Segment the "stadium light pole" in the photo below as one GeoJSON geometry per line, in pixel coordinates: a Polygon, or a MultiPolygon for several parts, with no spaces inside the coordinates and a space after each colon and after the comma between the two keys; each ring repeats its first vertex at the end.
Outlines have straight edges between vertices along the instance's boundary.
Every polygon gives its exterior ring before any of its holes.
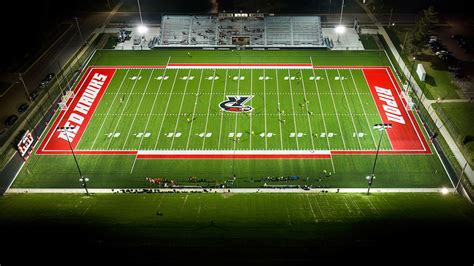
{"type": "Polygon", "coordinates": [[[23,86],[27,97],[30,102],[30,103],[34,103],[33,102],[29,93],[25,82],[23,78],[21,73],[17,73],[19,74],[19,79],[21,82],[23,86]]]}
{"type": "Polygon", "coordinates": [[[372,170],[370,176],[367,176],[368,182],[368,186],[367,195],[369,195],[371,186],[375,177],[374,173],[375,171],[376,164],[380,148],[381,142],[383,135],[383,131],[384,131],[389,128],[391,128],[392,124],[382,123],[384,124],[375,124],[372,129],[376,129],[380,131],[381,132],[380,135],[379,141],[377,147],[376,154],[373,165],[372,170]]]}
{"type": "Polygon", "coordinates": [[[342,0],[341,7],[340,19],[339,24],[336,28],[336,33],[337,31],[338,35],[337,43],[340,43],[340,34],[344,33],[345,29],[343,25],[342,24],[342,18],[343,12],[344,0],[342,0]]]}
{"type": "Polygon", "coordinates": [[[85,44],[80,28],[78,21],[78,18],[76,17],[74,17],[76,23],[77,29],[78,27],[78,32],[82,43],[83,45],[85,44]]]}
{"type": "Polygon", "coordinates": [[[64,127],[58,127],[56,128],[57,130],[62,132],[66,135],[67,141],[76,164],[80,177],[80,181],[81,181],[86,192],[86,195],[89,196],[89,194],[86,182],[87,181],[85,177],[83,177],[82,172],[80,168],[76,157],[69,139],[68,134],[69,130],[72,130],[76,127],[72,126],[66,127],[66,126],[64,127]]]}
{"type": "Polygon", "coordinates": [[[391,8],[390,13],[388,25],[389,28],[391,26],[391,22],[392,16],[393,8],[391,8]]]}
{"type": "MultiPolygon", "coordinates": [[[[417,57],[413,56],[413,61],[412,66],[410,71],[410,75],[408,81],[409,84],[412,88],[413,90],[412,82],[411,84],[412,73],[416,62],[416,58],[417,57]]],[[[416,95],[416,92],[415,93],[416,95]]]]}

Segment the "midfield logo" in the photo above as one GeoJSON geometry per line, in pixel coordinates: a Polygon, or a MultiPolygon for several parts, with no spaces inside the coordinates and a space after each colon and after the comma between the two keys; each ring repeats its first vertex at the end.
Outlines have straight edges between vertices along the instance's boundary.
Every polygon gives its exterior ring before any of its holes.
{"type": "Polygon", "coordinates": [[[250,106],[245,106],[244,104],[250,100],[253,96],[225,96],[229,99],[225,101],[224,101],[219,104],[219,106],[223,111],[230,112],[234,112],[238,113],[243,112],[251,112],[253,108],[250,106]]]}

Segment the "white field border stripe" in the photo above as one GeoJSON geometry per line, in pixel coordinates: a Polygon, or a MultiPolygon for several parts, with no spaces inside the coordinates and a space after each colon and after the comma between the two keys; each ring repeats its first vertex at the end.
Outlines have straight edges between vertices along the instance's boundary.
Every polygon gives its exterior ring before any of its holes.
{"type": "Polygon", "coordinates": [[[192,134],[192,130],[194,122],[193,118],[194,118],[195,113],[199,96],[198,96],[200,92],[201,85],[203,73],[204,69],[201,69],[201,72],[198,87],[197,93],[195,99],[192,115],[192,119],[190,123],[191,123],[190,127],[187,141],[186,148],[187,150],[189,147],[190,139],[192,134]]]}
{"type": "MultiPolygon", "coordinates": [[[[222,131],[223,117],[225,113],[223,110],[220,110],[220,117],[221,115],[220,123],[219,134],[218,145],[218,149],[220,149],[222,135],[222,131]]],[[[227,83],[229,78],[228,77],[228,70],[227,68],[225,74],[225,78],[224,91],[223,100],[226,100],[226,95],[227,83]]]]}
{"type": "MultiPolygon", "coordinates": [[[[369,89],[370,90],[373,102],[377,109],[380,121],[383,122],[383,120],[381,112],[380,113],[375,97],[377,96],[372,94],[372,90],[369,84],[366,76],[362,69],[361,68],[363,76],[367,86],[369,89]]],[[[391,140],[387,133],[388,142],[389,140],[390,150],[394,150],[391,141],[391,140]]],[[[381,142],[381,146],[383,145],[381,142]]],[[[385,68],[384,68],[385,70],[387,69],[385,68]]],[[[381,67],[380,69],[382,69],[381,67]]]]}
{"type": "Polygon", "coordinates": [[[278,104],[277,102],[278,110],[278,121],[280,132],[279,134],[280,136],[281,149],[285,149],[283,147],[283,138],[282,134],[281,117],[280,103],[279,90],[279,82],[277,70],[275,68],[275,76],[276,84],[277,94],[277,98],[278,104]]]}
{"type": "MultiPolygon", "coordinates": [[[[263,82],[263,88],[264,106],[264,111],[263,109],[264,117],[264,129],[265,133],[264,136],[265,145],[265,149],[268,149],[268,145],[267,134],[268,134],[267,127],[267,116],[266,107],[267,109],[266,100],[266,80],[264,77],[263,82]]],[[[266,77],[266,73],[264,68],[263,71],[263,76],[266,77]]]]}
{"type": "Polygon", "coordinates": [[[303,74],[301,70],[300,71],[300,77],[304,94],[303,93],[304,97],[305,103],[304,102],[306,108],[306,112],[308,120],[308,124],[310,132],[310,137],[312,145],[312,149],[315,150],[314,141],[313,137],[314,138],[312,129],[311,120],[309,113],[309,109],[308,105],[306,101],[308,100],[306,94],[306,92],[304,82],[303,74]]]}
{"type": "Polygon", "coordinates": [[[165,109],[164,115],[160,125],[160,127],[156,142],[154,148],[155,150],[158,145],[160,139],[163,126],[164,122],[166,118],[166,116],[168,109],[170,101],[171,98],[173,94],[171,93],[173,92],[176,80],[179,74],[179,69],[178,69],[175,74],[175,75],[170,93],[165,109]]]}
{"type": "MultiPolygon", "coordinates": [[[[341,76],[339,69],[337,69],[338,77],[339,75],[339,80],[343,90],[344,97],[346,101],[347,107],[348,107],[351,119],[355,132],[353,133],[357,133],[359,132],[355,124],[355,122],[352,110],[350,106],[350,104],[348,100],[347,95],[345,88],[345,87],[342,81],[341,76]]],[[[362,144],[361,146],[360,138],[358,137],[355,138],[357,139],[359,146],[359,148],[362,149],[362,144]]]]}
{"type": "Polygon", "coordinates": [[[232,154],[241,155],[331,155],[331,151],[327,150],[139,150],[136,155],[210,155],[214,154],[219,155],[234,155],[232,154]]]}
{"type": "Polygon", "coordinates": [[[142,103],[143,99],[146,94],[146,92],[148,89],[149,84],[154,72],[154,69],[152,69],[152,71],[147,82],[146,87],[145,85],[145,90],[140,99],[140,101],[133,118],[132,123],[127,134],[127,136],[123,144],[122,149],[122,151],[125,147],[129,137],[132,129],[136,120],[137,115],[142,103]]]}
{"type": "MultiPolygon", "coordinates": [[[[152,115],[151,115],[154,109],[160,90],[161,90],[164,79],[161,79],[159,84],[158,89],[153,102],[150,113],[149,113],[147,121],[144,129],[143,132],[146,132],[148,128],[149,123],[152,115]]],[[[139,145],[138,150],[140,150],[142,143],[144,139],[144,134],[142,134],[139,145]]],[[[165,76],[167,71],[166,67],[163,72],[162,76],[165,76]]],[[[167,65],[171,59],[171,55],[168,60],[168,61],[167,65]]],[[[163,118],[164,119],[165,115],[163,118]]],[[[133,168],[132,169],[133,171],[133,168]]]]}
{"type": "MultiPolygon", "coordinates": [[[[131,97],[129,96],[126,101],[122,108],[121,115],[120,115],[118,120],[115,126],[112,136],[117,132],[117,129],[120,124],[120,122],[123,116],[123,114],[126,108],[128,102],[131,97]]],[[[138,79],[135,79],[134,83],[132,87],[131,93],[133,93],[134,90],[136,86],[138,79]]],[[[107,150],[109,150],[110,145],[113,139],[113,137],[111,137],[107,146],[107,150]]],[[[140,68],[138,75],[139,77],[140,75],[142,70],[140,68]]]]}
{"type": "Polygon", "coordinates": [[[347,149],[345,142],[344,136],[340,122],[339,117],[339,113],[338,115],[337,109],[334,98],[331,85],[329,80],[329,76],[328,75],[327,70],[323,70],[325,71],[326,80],[327,82],[331,93],[330,93],[332,100],[334,109],[335,109],[337,121],[339,126],[340,131],[342,140],[343,142],[344,150],[348,150],[347,149]]]}
{"type": "MultiPolygon", "coordinates": [[[[111,109],[111,105],[112,107],[116,99],[119,94],[117,93],[114,97],[111,104],[108,109],[105,117],[103,120],[99,129],[97,132],[91,147],[90,149],[93,150],[93,148],[99,136],[105,122],[106,121],[111,109]]],[[[128,75],[129,71],[129,69],[128,69],[125,74],[123,79],[122,80],[118,90],[119,93],[128,75]]],[[[119,69],[115,70],[118,71],[119,69]]],[[[85,131],[84,134],[86,133],[85,131]]],[[[110,86],[110,83],[109,84],[110,86]]]]}
{"type": "MultiPolygon", "coordinates": [[[[296,118],[294,106],[293,93],[292,87],[291,80],[289,77],[288,79],[290,91],[291,102],[293,114],[294,127],[295,131],[295,137],[297,148],[298,149],[299,149],[298,134],[298,132],[296,122],[296,118]]],[[[288,68],[287,70],[288,76],[291,77],[291,74],[288,68]]]]}
{"type": "Polygon", "coordinates": [[[248,65],[242,66],[228,66],[222,65],[224,66],[218,65],[197,65],[185,66],[167,65],[166,68],[171,69],[311,69],[314,67],[310,66],[290,66],[292,65],[286,66],[246,66],[248,65]]]}
{"type": "MultiPolygon", "coordinates": [[[[186,79],[186,81],[183,96],[181,100],[181,101],[177,117],[174,132],[172,137],[171,146],[170,144],[170,149],[174,148],[173,147],[174,142],[177,129],[178,129],[179,120],[181,116],[182,107],[183,105],[186,94],[187,89],[189,81],[189,78],[186,79]]],[[[190,77],[191,73],[191,69],[190,68],[187,76],[190,77]]]]}
{"type": "Polygon", "coordinates": [[[211,93],[210,93],[208,109],[206,118],[205,129],[203,139],[202,147],[201,149],[203,150],[205,146],[205,144],[207,137],[206,138],[208,125],[209,116],[212,100],[212,94],[214,86],[216,73],[214,68],[213,75],[213,77],[211,85],[211,93]]]}
{"type": "MultiPolygon", "coordinates": [[[[355,82],[354,75],[353,77],[352,71],[353,70],[349,69],[350,75],[351,73],[351,78],[352,78],[355,89],[356,89],[360,104],[361,104],[365,117],[368,126],[369,132],[370,132],[374,143],[374,146],[376,149],[377,145],[373,132],[372,126],[371,126],[369,121],[368,118],[365,108],[364,103],[363,103],[357,86],[355,82]]],[[[365,75],[364,78],[365,80],[365,75]]],[[[370,91],[370,88],[369,89],[370,91]]]]}
{"type": "MultiPolygon", "coordinates": [[[[234,136],[233,140],[234,142],[234,146],[233,150],[235,151],[237,146],[237,141],[239,138],[235,135],[237,135],[238,125],[238,117],[239,119],[238,113],[235,113],[235,119],[234,136]]],[[[239,95],[240,87],[241,70],[240,67],[238,71],[237,88],[237,95],[239,95]]]]}
{"type": "MultiPolygon", "coordinates": [[[[50,131],[53,130],[55,131],[56,130],[52,128],[57,120],[58,122],[57,126],[58,125],[60,124],[62,120],[65,116],[72,103],[77,95],[77,93],[82,87],[92,72],[94,68],[92,68],[92,67],[88,69],[88,72],[86,72],[85,76],[80,85],[77,85],[74,90],[76,92],[72,94],[73,96],[71,99],[71,104],[67,106],[67,108],[63,111],[63,115],[62,113],[60,118],[59,115],[54,121],[51,126],[50,131]]],[[[45,144],[44,147],[43,151],[45,151],[46,147],[48,146],[49,142],[54,134],[54,132],[51,132],[50,137],[49,135],[48,139],[45,144]]]]}
{"type": "MultiPolygon", "coordinates": [[[[406,109],[407,108],[403,108],[403,109],[408,117],[412,125],[413,130],[415,131],[420,142],[422,146],[424,151],[426,151],[427,150],[422,140],[421,139],[419,134],[412,120],[410,115],[406,109]]],[[[394,90],[396,91],[397,95],[398,96],[401,103],[403,106],[403,99],[402,101],[398,88],[397,90],[397,86],[394,82],[387,68],[385,68],[385,70],[392,83],[393,87],[394,85],[394,90]]]]}

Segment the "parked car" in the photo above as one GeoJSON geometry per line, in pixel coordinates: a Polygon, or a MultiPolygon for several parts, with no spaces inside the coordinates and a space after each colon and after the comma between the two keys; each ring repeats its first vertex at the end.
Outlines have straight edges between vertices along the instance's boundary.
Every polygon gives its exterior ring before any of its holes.
{"type": "Polygon", "coordinates": [[[26,103],[24,103],[20,105],[18,109],[18,113],[21,113],[19,114],[23,113],[28,109],[29,105],[26,103]]]}
{"type": "Polygon", "coordinates": [[[18,120],[18,116],[16,115],[12,115],[10,116],[6,119],[4,123],[6,127],[7,126],[11,126],[18,120]]]}
{"type": "Polygon", "coordinates": [[[39,95],[39,94],[38,90],[33,90],[30,94],[31,101],[34,101],[39,95]]]}
{"type": "Polygon", "coordinates": [[[54,73],[50,73],[46,75],[40,83],[39,86],[41,89],[46,87],[53,78],[54,78],[55,74],[54,73]]]}

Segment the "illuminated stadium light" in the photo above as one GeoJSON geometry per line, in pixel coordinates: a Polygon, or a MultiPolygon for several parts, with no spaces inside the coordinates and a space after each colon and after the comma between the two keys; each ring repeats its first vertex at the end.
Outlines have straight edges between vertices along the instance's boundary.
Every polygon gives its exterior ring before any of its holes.
{"type": "Polygon", "coordinates": [[[344,33],[346,29],[344,25],[338,25],[335,29],[336,33],[340,34],[344,33]]]}
{"type": "Polygon", "coordinates": [[[148,28],[144,25],[142,25],[142,24],[138,26],[137,29],[138,33],[141,35],[143,35],[147,33],[148,32],[148,28]]]}
{"type": "Polygon", "coordinates": [[[449,190],[445,187],[444,186],[441,190],[441,192],[444,196],[445,195],[449,193],[449,190]]]}

